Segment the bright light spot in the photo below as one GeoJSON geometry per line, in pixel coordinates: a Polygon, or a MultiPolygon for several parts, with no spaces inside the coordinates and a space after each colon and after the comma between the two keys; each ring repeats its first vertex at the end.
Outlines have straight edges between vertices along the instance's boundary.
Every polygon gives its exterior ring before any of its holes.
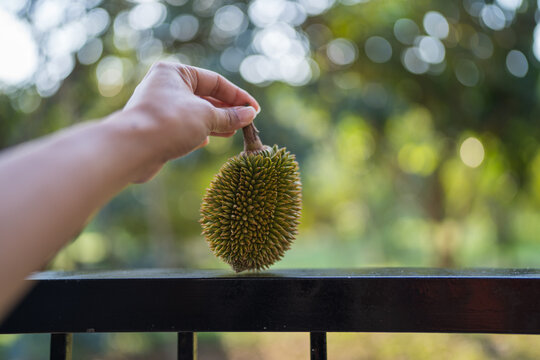
{"type": "Polygon", "coordinates": [[[419,37],[418,46],[420,56],[425,62],[433,64],[441,63],[445,57],[445,50],[444,46],[441,41],[437,38],[429,36],[423,36],[419,37]]]}
{"type": "Polygon", "coordinates": [[[160,24],[165,19],[167,11],[165,6],[163,4],[156,2],[146,2],[148,3],[143,3],[136,6],[129,12],[129,23],[131,27],[137,30],[141,30],[148,29],[160,24]]]}
{"type": "Polygon", "coordinates": [[[522,0],[496,0],[496,3],[502,8],[506,10],[512,11],[516,11],[522,4],[522,0]]]}
{"type": "Polygon", "coordinates": [[[213,15],[215,12],[216,8],[220,6],[222,2],[221,0],[194,0],[193,3],[193,9],[196,14],[204,17],[213,15]]]}
{"type": "Polygon", "coordinates": [[[427,33],[432,36],[439,39],[443,39],[447,37],[449,32],[449,25],[445,17],[440,13],[435,11],[431,11],[426,13],[423,20],[423,25],[427,33]]]}
{"type": "Polygon", "coordinates": [[[97,36],[101,35],[107,28],[109,24],[110,20],[109,15],[107,11],[101,8],[97,8],[90,10],[84,19],[84,27],[86,31],[90,37],[97,36]]]}
{"type": "Polygon", "coordinates": [[[47,72],[54,78],[61,80],[65,79],[71,72],[74,68],[75,64],[74,56],[70,53],[51,58],[47,63],[45,67],[47,72]]]}
{"type": "Polygon", "coordinates": [[[460,155],[461,159],[465,165],[474,168],[478,167],[482,163],[484,159],[485,153],[484,148],[480,140],[474,137],[469,137],[461,144],[460,151],[460,155]]]}
{"type": "Polygon", "coordinates": [[[220,62],[224,69],[230,72],[238,72],[241,63],[245,56],[245,54],[239,49],[234,47],[230,47],[223,51],[220,57],[220,62]]]}
{"type": "Polygon", "coordinates": [[[424,176],[431,175],[437,166],[438,158],[436,151],[430,146],[426,144],[419,145],[413,144],[406,144],[399,150],[398,157],[398,162],[400,167],[404,172],[424,176]]]}
{"type": "Polygon", "coordinates": [[[245,23],[245,17],[243,11],[236,6],[232,5],[228,5],[219,9],[216,13],[214,17],[214,22],[218,29],[224,32],[228,35],[235,35],[239,33],[245,23]]]}
{"type": "Polygon", "coordinates": [[[248,9],[248,13],[250,18],[255,25],[259,27],[264,27],[271,24],[275,23],[280,17],[286,6],[286,2],[283,0],[254,0],[250,5],[248,9]]]}
{"type": "Polygon", "coordinates": [[[294,86],[299,86],[307,84],[311,78],[311,70],[310,66],[308,62],[305,58],[288,55],[283,57],[279,60],[279,67],[280,71],[281,79],[290,84],[294,86]]]}
{"type": "Polygon", "coordinates": [[[91,40],[80,49],[77,54],[77,58],[81,64],[88,65],[95,63],[101,57],[103,49],[103,44],[100,38],[95,38],[91,40]]]}
{"type": "Polygon", "coordinates": [[[68,247],[67,251],[78,261],[84,263],[96,263],[103,260],[107,255],[105,239],[99,233],[91,232],[84,232],[79,236],[75,242],[68,247]]]}
{"type": "Polygon", "coordinates": [[[298,26],[304,23],[306,19],[307,15],[304,7],[299,4],[294,2],[289,1],[285,3],[285,7],[281,13],[279,20],[280,20],[294,26],[298,26]]]}
{"type": "Polygon", "coordinates": [[[277,24],[267,28],[257,33],[253,41],[254,44],[261,52],[270,57],[278,58],[288,53],[292,45],[292,38],[295,34],[294,30],[287,26],[279,26],[282,24],[277,24]]]}
{"type": "Polygon", "coordinates": [[[304,39],[290,25],[283,23],[277,23],[256,32],[253,40],[253,44],[256,49],[261,52],[269,58],[278,59],[282,56],[287,55],[292,55],[301,57],[305,57],[308,52],[308,46],[304,39]]]}
{"type": "Polygon", "coordinates": [[[385,38],[378,36],[374,36],[367,39],[364,47],[366,54],[370,60],[376,63],[382,63],[386,62],[391,59],[392,53],[392,48],[389,42],[385,38]]]}
{"type": "Polygon", "coordinates": [[[117,57],[111,56],[107,56],[100,61],[96,69],[96,73],[98,82],[98,87],[99,91],[103,96],[110,97],[114,96],[120,92],[124,84],[123,69],[123,62],[117,57]]]}
{"type": "Polygon", "coordinates": [[[160,39],[153,38],[149,38],[137,47],[137,57],[140,62],[144,63],[151,64],[159,60],[163,53],[163,45],[160,39]]]}
{"type": "Polygon", "coordinates": [[[29,88],[16,98],[16,105],[18,109],[22,112],[27,114],[31,113],[36,110],[39,106],[41,102],[41,98],[35,90],[31,88],[29,88]]]}
{"type": "Polygon", "coordinates": [[[272,62],[263,55],[253,55],[245,58],[242,62],[239,69],[242,76],[248,82],[256,84],[260,84],[265,82],[272,78],[272,73],[273,69],[272,62]]]}
{"type": "Polygon", "coordinates": [[[32,22],[36,29],[43,32],[55,27],[59,25],[62,19],[66,5],[67,5],[65,1],[59,0],[42,0],[37,2],[32,13],[32,22]]]}
{"type": "Polygon", "coordinates": [[[405,68],[410,72],[414,74],[422,74],[427,72],[429,68],[429,64],[422,60],[422,57],[420,56],[418,48],[412,47],[413,48],[408,48],[403,52],[402,57],[402,62],[405,68]]]}
{"type": "Polygon", "coordinates": [[[489,36],[485,34],[481,33],[474,33],[470,40],[470,45],[471,49],[476,56],[481,59],[487,59],[492,56],[493,52],[493,44],[489,36]]]}
{"type": "Polygon", "coordinates": [[[170,28],[170,32],[173,37],[181,41],[188,41],[194,38],[197,33],[199,29],[199,22],[197,18],[191,15],[180,15],[175,18],[171,23],[170,28]]]}
{"type": "Polygon", "coordinates": [[[15,85],[23,82],[29,80],[36,70],[38,65],[38,50],[29,25],[26,21],[21,20],[1,9],[0,10],[0,47],[1,51],[0,58],[0,83],[4,83],[8,85],[15,85]]]}
{"type": "Polygon", "coordinates": [[[22,10],[27,6],[28,2],[28,0],[2,0],[4,1],[0,1],[0,8],[2,8],[8,12],[14,14],[22,10]]]}
{"type": "Polygon", "coordinates": [[[72,22],[59,28],[52,30],[46,42],[46,54],[52,57],[63,56],[79,50],[85,43],[87,39],[85,28],[81,22],[72,22]]]}
{"type": "Polygon", "coordinates": [[[256,84],[263,84],[278,80],[283,81],[295,86],[305,85],[312,77],[312,70],[309,62],[304,58],[288,54],[277,58],[271,58],[261,55],[254,55],[246,57],[241,63],[239,70],[241,75],[247,81],[256,84]]]}
{"type": "Polygon", "coordinates": [[[484,0],[465,0],[464,3],[465,10],[471,15],[475,17],[478,17],[483,8],[485,4],[484,0]]]}
{"type": "Polygon", "coordinates": [[[527,74],[528,70],[528,62],[525,56],[521,51],[516,50],[512,50],[507,54],[506,61],[506,66],[509,72],[514,76],[522,78],[527,74]]]}
{"type": "Polygon", "coordinates": [[[334,63],[338,65],[347,65],[355,61],[357,56],[357,49],[355,44],[348,40],[342,38],[333,40],[328,44],[327,49],[327,55],[330,60],[334,63]]]}
{"type": "Polygon", "coordinates": [[[540,61],[540,24],[537,24],[535,27],[533,37],[533,52],[537,60],[540,61]]]}
{"type": "Polygon", "coordinates": [[[126,51],[135,48],[139,40],[140,36],[140,32],[134,30],[129,24],[129,12],[124,11],[117,15],[114,21],[114,43],[115,47],[122,51],[126,51]]]}
{"type": "Polygon", "coordinates": [[[312,16],[318,15],[324,12],[329,9],[333,5],[335,0],[299,0],[299,2],[305,9],[308,14],[312,16]]]}
{"type": "Polygon", "coordinates": [[[482,9],[480,13],[480,17],[483,23],[489,28],[493,30],[502,30],[505,26],[506,21],[505,16],[502,10],[496,5],[486,4],[482,9]]]}
{"type": "Polygon", "coordinates": [[[396,21],[393,28],[394,34],[397,40],[404,44],[409,45],[413,44],[416,37],[420,34],[420,30],[415,22],[407,18],[403,18],[396,21]]]}
{"type": "Polygon", "coordinates": [[[471,87],[476,86],[480,79],[480,73],[475,63],[469,60],[461,59],[456,63],[455,69],[455,73],[457,78],[459,82],[466,86],[471,87]]]}
{"type": "Polygon", "coordinates": [[[41,71],[36,73],[36,80],[35,82],[37,91],[41,97],[48,97],[54,95],[59,88],[61,83],[61,80],[53,74],[52,74],[47,71],[41,71]]]}

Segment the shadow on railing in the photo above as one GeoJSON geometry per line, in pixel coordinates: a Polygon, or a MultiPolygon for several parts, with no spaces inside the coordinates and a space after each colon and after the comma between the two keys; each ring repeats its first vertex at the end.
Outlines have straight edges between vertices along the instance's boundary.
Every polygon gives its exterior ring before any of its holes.
{"type": "Polygon", "coordinates": [[[271,332],[311,332],[311,359],[326,359],[326,332],[445,332],[480,333],[540,334],[540,269],[479,269],[457,270],[414,268],[374,268],[345,270],[285,270],[237,275],[226,271],[162,269],[105,272],[46,272],[34,274],[27,281],[37,282],[34,287],[0,326],[0,333],[51,333],[51,359],[71,359],[72,333],[92,332],[178,332],[178,359],[194,359],[196,355],[196,332],[227,332],[236,331],[271,332]]]}

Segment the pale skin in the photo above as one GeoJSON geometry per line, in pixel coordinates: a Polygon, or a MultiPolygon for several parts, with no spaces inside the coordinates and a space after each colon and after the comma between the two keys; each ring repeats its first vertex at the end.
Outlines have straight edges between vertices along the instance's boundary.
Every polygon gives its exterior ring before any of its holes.
{"type": "Polygon", "coordinates": [[[167,161],[184,155],[207,144],[210,136],[231,137],[236,131],[252,122],[260,108],[255,99],[249,94],[214,72],[184,65],[160,62],[154,65],[136,89],[124,109],[105,118],[69,128],[51,136],[26,143],[0,153],[0,321],[29,286],[23,279],[32,272],[40,269],[69,241],[79,233],[93,213],[129,184],[147,181],[155,175],[167,161]]]}

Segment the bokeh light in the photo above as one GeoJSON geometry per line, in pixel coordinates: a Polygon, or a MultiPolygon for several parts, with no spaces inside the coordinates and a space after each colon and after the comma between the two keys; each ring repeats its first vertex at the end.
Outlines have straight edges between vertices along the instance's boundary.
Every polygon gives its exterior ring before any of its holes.
{"type": "Polygon", "coordinates": [[[493,43],[488,35],[479,32],[475,32],[470,38],[469,44],[474,55],[481,59],[487,59],[491,57],[493,53],[494,48],[493,43]]]}
{"type": "Polygon", "coordinates": [[[431,11],[426,13],[423,20],[423,25],[425,30],[427,34],[431,36],[439,39],[443,39],[447,37],[449,33],[449,25],[445,17],[440,13],[435,11],[431,11]]]}
{"type": "Polygon", "coordinates": [[[180,41],[186,42],[189,41],[195,37],[199,29],[199,22],[197,18],[192,15],[184,14],[185,15],[180,15],[173,19],[170,26],[170,33],[172,37],[180,41]]]}
{"type": "Polygon", "coordinates": [[[103,45],[102,40],[98,38],[94,38],[89,41],[77,52],[77,56],[78,60],[81,64],[88,65],[95,63],[101,57],[103,50],[103,45]]]}
{"type": "Polygon", "coordinates": [[[471,168],[475,168],[479,166],[483,162],[485,154],[484,148],[482,144],[478,138],[474,137],[470,137],[465,139],[461,145],[459,151],[460,157],[464,164],[471,168]]]}
{"type": "Polygon", "coordinates": [[[440,63],[444,60],[445,56],[445,48],[441,41],[438,38],[430,36],[422,36],[417,39],[418,53],[423,61],[432,64],[436,64],[440,63]]]}
{"type": "Polygon", "coordinates": [[[493,30],[500,30],[505,27],[506,19],[504,13],[497,5],[491,4],[487,4],[483,6],[483,7],[480,13],[480,17],[484,25],[493,30]]]}
{"type": "MultiPolygon", "coordinates": [[[[334,64],[339,65],[346,65],[350,64],[356,60],[357,54],[357,49],[355,44],[348,40],[342,38],[333,40],[328,44],[327,49],[327,53],[328,57],[334,64]]],[[[384,53],[387,49],[382,50],[383,53],[375,54],[376,49],[371,49],[375,52],[371,53],[373,57],[380,60],[387,56],[388,56],[388,52],[384,53]]],[[[391,56],[391,49],[390,54],[391,56]]]]}
{"type": "Polygon", "coordinates": [[[420,53],[419,49],[415,47],[411,47],[406,49],[402,54],[401,60],[405,68],[409,71],[414,74],[421,74],[426,73],[429,69],[429,64],[424,61],[420,53]]]}
{"type": "Polygon", "coordinates": [[[129,23],[132,28],[138,30],[142,30],[154,27],[164,21],[167,13],[164,5],[158,2],[146,2],[138,5],[133,8],[129,13],[129,23]]]}
{"type": "Polygon", "coordinates": [[[473,61],[465,59],[461,59],[457,61],[455,67],[455,71],[456,77],[460,83],[468,87],[472,87],[477,85],[480,79],[480,72],[477,66],[473,61]]]}
{"type": "Polygon", "coordinates": [[[111,56],[107,56],[100,61],[96,69],[96,73],[99,92],[106,97],[111,97],[117,95],[124,85],[124,77],[123,75],[124,69],[122,61],[117,57],[111,56]]]}
{"type": "Polygon", "coordinates": [[[511,50],[506,57],[506,67],[509,72],[513,75],[520,78],[524,77],[527,74],[529,66],[528,67],[528,62],[525,56],[521,51],[515,50],[511,50]]]}
{"type": "Polygon", "coordinates": [[[92,37],[102,35],[108,26],[110,22],[110,18],[108,13],[105,9],[101,8],[94,8],[89,11],[84,18],[84,28],[88,36],[92,37]]]}
{"type": "Polygon", "coordinates": [[[333,5],[335,0],[299,0],[299,2],[305,9],[308,14],[313,16],[314,15],[318,15],[328,10],[333,5]]]}
{"type": "Polygon", "coordinates": [[[15,85],[27,81],[32,77],[36,70],[38,65],[38,50],[29,25],[26,21],[20,19],[0,8],[0,47],[1,51],[0,60],[0,85],[15,85]]]}
{"type": "Polygon", "coordinates": [[[523,0],[496,0],[497,5],[506,10],[513,11],[515,11],[521,7],[523,0]]]}
{"type": "Polygon", "coordinates": [[[251,20],[256,26],[260,27],[264,27],[272,24],[280,20],[281,15],[282,16],[286,9],[287,2],[284,0],[254,0],[250,5],[248,9],[248,14],[251,20]]]}
{"type": "Polygon", "coordinates": [[[391,59],[392,53],[392,49],[391,45],[385,38],[378,36],[372,36],[366,40],[364,47],[366,54],[370,60],[376,63],[382,63],[386,62],[391,59]]]}
{"type": "Polygon", "coordinates": [[[232,5],[227,5],[217,10],[217,11],[214,17],[214,23],[220,31],[224,33],[224,35],[229,36],[233,36],[237,35],[244,30],[247,25],[247,20],[242,10],[236,6],[232,5]]]}
{"type": "Polygon", "coordinates": [[[393,28],[394,34],[397,40],[404,44],[409,45],[413,44],[415,39],[420,33],[419,27],[414,21],[410,19],[402,18],[403,19],[398,19],[395,23],[393,28]]]}

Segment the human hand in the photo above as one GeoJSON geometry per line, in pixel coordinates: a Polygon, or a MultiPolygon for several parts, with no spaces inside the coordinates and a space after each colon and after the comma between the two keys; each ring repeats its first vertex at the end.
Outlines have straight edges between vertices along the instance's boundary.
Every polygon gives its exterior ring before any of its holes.
{"type": "Polygon", "coordinates": [[[151,146],[154,154],[152,162],[134,182],[143,182],[152,177],[166,161],[179,157],[208,144],[210,136],[230,137],[239,129],[252,122],[260,108],[257,102],[253,97],[218,74],[211,71],[181,64],[158,62],[150,70],[135,90],[122,112],[131,113],[130,121],[132,126],[141,129],[152,136],[146,146],[151,146]]]}

